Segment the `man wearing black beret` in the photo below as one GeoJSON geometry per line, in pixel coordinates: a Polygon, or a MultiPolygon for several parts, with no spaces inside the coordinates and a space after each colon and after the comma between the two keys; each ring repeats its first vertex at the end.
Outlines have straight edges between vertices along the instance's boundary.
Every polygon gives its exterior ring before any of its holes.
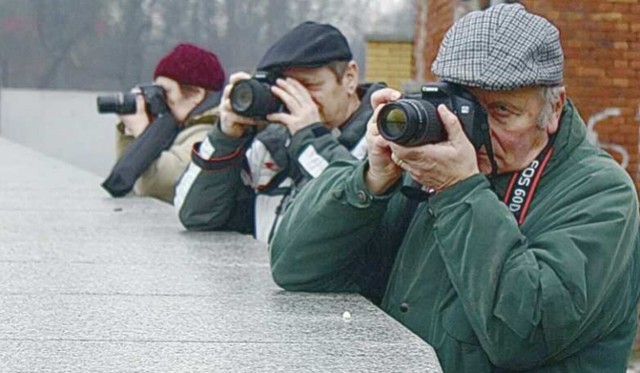
{"type": "Polygon", "coordinates": [[[287,110],[268,114],[266,118],[271,124],[261,131],[255,130],[262,121],[239,115],[232,110],[230,94],[235,84],[252,76],[243,72],[233,74],[223,94],[220,110],[220,120],[204,141],[194,147],[191,164],[177,185],[175,203],[182,224],[189,230],[232,230],[253,233],[257,239],[267,242],[281,214],[297,192],[307,181],[321,174],[328,165],[335,160],[362,159],[366,154],[366,142],[364,138],[367,122],[373,112],[369,102],[371,94],[384,86],[380,84],[358,85],[358,68],[344,35],[332,25],[304,22],[291,30],[270,47],[257,65],[256,69],[279,77],[271,88],[272,94],[281,100],[287,110]]]}
{"type": "MultiPolygon", "coordinates": [[[[270,246],[272,277],[282,288],[295,291],[358,292],[375,301],[383,310],[433,346],[445,373],[472,372],[585,373],[624,372],[635,334],[640,280],[640,250],[638,200],[633,181],[613,158],[587,141],[585,125],[563,88],[563,56],[558,29],[547,20],[530,12],[519,4],[501,4],[463,16],[446,34],[431,70],[443,84],[460,89],[460,95],[473,96],[486,114],[478,115],[477,127],[487,135],[482,147],[469,141],[460,122],[472,107],[460,106],[455,114],[444,105],[433,106],[434,116],[448,136],[442,141],[406,147],[382,137],[374,120],[368,128],[368,160],[361,162],[336,162],[298,194],[275,233],[270,246]],[[415,182],[421,186],[423,194],[407,193],[415,182]]],[[[400,92],[386,89],[373,94],[373,105],[399,105],[400,92]]]]}

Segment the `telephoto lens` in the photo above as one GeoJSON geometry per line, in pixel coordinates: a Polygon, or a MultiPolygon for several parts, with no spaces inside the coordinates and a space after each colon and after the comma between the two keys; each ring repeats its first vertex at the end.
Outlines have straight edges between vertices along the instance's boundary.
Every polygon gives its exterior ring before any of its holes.
{"type": "Polygon", "coordinates": [[[384,105],[377,118],[377,124],[379,132],[382,137],[399,145],[411,147],[440,142],[446,140],[446,133],[437,115],[436,107],[431,103],[425,100],[406,98],[384,105]]]}
{"type": "Polygon", "coordinates": [[[132,93],[119,93],[115,95],[105,96],[99,96],[97,99],[97,103],[98,113],[113,113],[121,115],[132,114],[136,112],[136,95],[132,93]]]}
{"type": "Polygon", "coordinates": [[[239,81],[235,84],[230,93],[230,100],[233,111],[242,116],[265,119],[267,114],[278,112],[282,107],[281,101],[272,94],[268,83],[261,82],[255,79],[247,79],[239,81]]]}

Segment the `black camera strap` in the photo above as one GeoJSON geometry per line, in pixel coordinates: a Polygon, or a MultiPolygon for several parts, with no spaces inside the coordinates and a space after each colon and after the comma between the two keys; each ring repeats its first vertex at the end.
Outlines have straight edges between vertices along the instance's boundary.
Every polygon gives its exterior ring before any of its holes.
{"type": "Polygon", "coordinates": [[[523,225],[527,213],[536,191],[540,179],[543,174],[547,164],[554,151],[553,142],[553,137],[532,163],[523,170],[515,172],[511,178],[503,200],[508,208],[514,215],[519,225],[523,225]]]}

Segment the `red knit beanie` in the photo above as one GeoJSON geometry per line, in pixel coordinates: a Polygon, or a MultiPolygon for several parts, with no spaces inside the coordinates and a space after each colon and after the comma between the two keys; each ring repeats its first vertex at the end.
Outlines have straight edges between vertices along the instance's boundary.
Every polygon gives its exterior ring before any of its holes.
{"type": "Polygon", "coordinates": [[[181,43],[159,61],[156,67],[153,75],[154,79],[159,76],[163,76],[172,79],[181,84],[191,85],[201,87],[207,90],[218,91],[222,89],[225,79],[225,73],[215,54],[212,53],[192,44],[181,43]]]}

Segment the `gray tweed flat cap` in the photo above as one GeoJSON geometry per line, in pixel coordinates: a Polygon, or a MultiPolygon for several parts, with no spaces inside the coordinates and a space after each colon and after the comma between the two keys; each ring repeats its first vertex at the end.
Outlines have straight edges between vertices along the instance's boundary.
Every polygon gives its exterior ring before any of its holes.
{"type": "Polygon", "coordinates": [[[473,11],[456,22],[445,36],[432,67],[433,74],[445,81],[488,90],[511,90],[527,86],[554,86],[561,85],[563,81],[563,65],[564,59],[557,28],[544,18],[530,13],[520,4],[499,4],[482,11],[473,11]]]}

